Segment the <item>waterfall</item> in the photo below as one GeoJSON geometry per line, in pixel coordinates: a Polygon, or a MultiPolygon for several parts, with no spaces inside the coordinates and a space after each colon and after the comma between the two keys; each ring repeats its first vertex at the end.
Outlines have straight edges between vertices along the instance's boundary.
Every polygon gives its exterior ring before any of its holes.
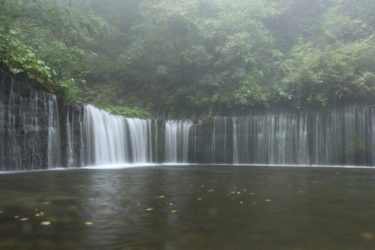
{"type": "Polygon", "coordinates": [[[73,119],[71,123],[70,118],[70,110],[68,110],[66,120],[66,124],[67,150],[66,148],[67,156],[67,167],[73,167],[74,165],[74,158],[75,160],[74,153],[74,148],[73,144],[74,140],[75,122],[74,117],[71,119],[73,119]]]}
{"type": "MultiPolygon", "coordinates": [[[[113,115],[89,105],[85,105],[80,108],[72,108],[67,111],[66,126],[66,166],[75,166],[98,165],[129,163],[148,163],[157,162],[159,153],[164,155],[164,162],[173,163],[221,163],[287,165],[295,164],[308,165],[375,165],[375,108],[371,106],[354,106],[316,111],[293,112],[281,111],[274,111],[235,117],[216,117],[212,120],[196,121],[166,121],[160,131],[156,120],[146,120],[135,118],[127,118],[113,115]],[[164,140],[159,140],[159,133],[164,136],[164,140]]],[[[49,105],[38,107],[48,113],[49,125],[58,123],[52,121],[56,120],[57,113],[55,99],[49,97],[49,105]]],[[[48,132],[48,141],[52,141],[54,133],[48,132]]],[[[4,117],[4,105],[1,105],[0,117],[4,117]]],[[[17,154],[17,148],[14,148],[14,154],[17,154]]],[[[58,148],[52,149],[47,150],[58,151],[58,148]]],[[[1,154],[6,154],[2,148],[1,154]]]]}
{"type": "Polygon", "coordinates": [[[83,106],[68,109],[66,119],[66,163],[68,167],[73,167],[99,165],[142,163],[151,163],[156,159],[157,149],[157,122],[135,118],[129,118],[113,115],[103,110],[101,110],[91,105],[83,105],[83,106]]]}
{"type": "Polygon", "coordinates": [[[307,137],[307,126],[306,128],[307,117],[303,115],[292,114],[286,113],[278,114],[256,115],[247,117],[233,118],[233,132],[234,148],[233,146],[234,156],[233,158],[235,163],[284,164],[309,164],[307,137]]]}
{"type": "Polygon", "coordinates": [[[237,130],[237,120],[234,116],[234,118],[232,118],[233,132],[233,162],[234,164],[238,164],[239,163],[238,148],[237,130]]]}
{"type": "Polygon", "coordinates": [[[60,161],[61,152],[60,135],[60,127],[59,114],[58,109],[57,100],[55,96],[50,96],[48,99],[48,149],[47,153],[48,159],[48,168],[52,168],[60,166],[61,162],[60,161]]]}
{"type": "Polygon", "coordinates": [[[152,120],[145,120],[134,118],[127,118],[126,120],[128,125],[130,138],[130,142],[132,154],[132,158],[134,163],[147,163],[152,162],[153,157],[152,140],[152,120]]]}
{"type": "Polygon", "coordinates": [[[75,167],[84,166],[87,161],[85,159],[87,155],[87,151],[85,145],[86,137],[84,132],[83,123],[83,115],[84,111],[81,107],[75,106],[67,107],[66,122],[66,163],[67,167],[75,167]]]}
{"type": "Polygon", "coordinates": [[[274,164],[335,165],[374,165],[374,136],[375,132],[374,121],[374,107],[352,106],[354,107],[337,108],[329,109],[317,112],[279,112],[243,117],[238,117],[233,119],[233,162],[259,164],[274,164]]]}
{"type": "Polygon", "coordinates": [[[215,117],[212,122],[213,122],[213,126],[211,140],[211,163],[225,163],[232,162],[232,159],[228,160],[231,156],[233,150],[229,151],[231,145],[230,141],[232,140],[228,136],[230,133],[229,127],[231,118],[225,117],[215,117]]]}
{"type": "Polygon", "coordinates": [[[41,94],[35,91],[24,94],[19,82],[13,79],[10,80],[2,78],[0,82],[0,170],[30,170],[56,167],[60,165],[60,155],[61,151],[59,117],[57,102],[55,95],[41,94]]]}
{"type": "Polygon", "coordinates": [[[165,161],[171,163],[176,163],[181,162],[186,163],[188,162],[189,146],[189,140],[190,130],[193,124],[191,121],[167,121],[165,124],[165,161]]]}
{"type": "Polygon", "coordinates": [[[83,122],[85,130],[85,137],[87,140],[87,145],[91,147],[91,151],[89,153],[89,163],[96,165],[115,164],[128,162],[129,157],[128,156],[126,132],[126,123],[124,117],[112,115],[91,105],[86,105],[84,108],[84,113],[83,122]]]}
{"type": "Polygon", "coordinates": [[[293,112],[276,111],[239,117],[217,117],[211,120],[193,122],[189,121],[166,121],[162,130],[164,141],[158,140],[159,130],[157,121],[115,116],[92,106],[88,105],[83,107],[83,115],[78,111],[68,114],[67,121],[67,165],[71,166],[76,161],[78,166],[127,163],[146,163],[157,162],[158,152],[158,146],[163,145],[164,161],[170,163],[222,163],[288,165],[292,164],[313,165],[375,165],[375,108],[370,106],[357,106],[317,111],[293,112]]]}
{"type": "Polygon", "coordinates": [[[61,167],[80,167],[96,165],[123,164],[137,164],[154,163],[162,161],[169,163],[256,164],[285,165],[358,165],[375,166],[375,107],[368,105],[356,105],[310,111],[271,111],[240,116],[216,117],[211,119],[192,121],[162,121],[123,117],[114,115],[90,105],[58,105],[57,97],[44,93],[25,89],[25,82],[0,76],[0,170],[28,170],[61,167]]]}

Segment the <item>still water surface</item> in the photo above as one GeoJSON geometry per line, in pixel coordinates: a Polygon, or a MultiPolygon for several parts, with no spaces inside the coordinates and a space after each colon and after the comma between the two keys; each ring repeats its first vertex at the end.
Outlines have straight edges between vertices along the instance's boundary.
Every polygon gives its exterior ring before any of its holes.
{"type": "Polygon", "coordinates": [[[302,249],[375,249],[375,170],[369,169],[307,168],[216,166],[161,166],[155,167],[108,170],[87,170],[55,171],[5,175],[0,175],[0,249],[31,250],[75,249],[90,250],[183,250],[302,249]]]}

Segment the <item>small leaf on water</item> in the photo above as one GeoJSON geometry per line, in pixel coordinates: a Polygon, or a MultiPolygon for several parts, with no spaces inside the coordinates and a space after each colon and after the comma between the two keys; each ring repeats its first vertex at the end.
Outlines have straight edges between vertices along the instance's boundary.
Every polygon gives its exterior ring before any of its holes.
{"type": "Polygon", "coordinates": [[[147,208],[146,211],[153,211],[155,209],[153,208],[147,208]]]}
{"type": "Polygon", "coordinates": [[[273,200],[269,199],[265,199],[265,202],[271,202],[273,200]]]}
{"type": "Polygon", "coordinates": [[[375,238],[374,234],[367,232],[365,232],[360,235],[366,240],[373,240],[375,238]]]}
{"type": "Polygon", "coordinates": [[[243,205],[245,203],[242,201],[240,201],[240,204],[243,205]]]}
{"type": "Polygon", "coordinates": [[[177,210],[172,210],[169,212],[173,213],[177,213],[177,210]]]}
{"type": "Polygon", "coordinates": [[[164,199],[166,197],[162,195],[160,196],[159,197],[159,198],[164,199]]]}
{"type": "Polygon", "coordinates": [[[35,215],[36,217],[40,217],[44,216],[44,212],[43,211],[39,213],[36,213],[35,215]]]}
{"type": "Polygon", "coordinates": [[[302,194],[305,192],[301,190],[300,189],[299,193],[302,194]]]}
{"type": "Polygon", "coordinates": [[[252,195],[252,196],[256,194],[252,192],[252,193],[249,194],[252,195]]]}
{"type": "Polygon", "coordinates": [[[89,221],[84,223],[86,224],[84,225],[90,226],[94,224],[93,222],[89,221]]]}
{"type": "Polygon", "coordinates": [[[44,221],[39,224],[43,226],[48,226],[52,224],[50,221],[44,221]]]}
{"type": "Polygon", "coordinates": [[[22,218],[21,221],[28,221],[30,219],[26,218],[22,218]]]}
{"type": "Polygon", "coordinates": [[[202,198],[197,198],[198,201],[202,201],[202,198]]]}
{"type": "Polygon", "coordinates": [[[174,204],[172,203],[167,204],[170,206],[171,206],[174,204]]]}
{"type": "Polygon", "coordinates": [[[209,191],[208,189],[208,193],[214,192],[214,189],[210,189],[209,191]]]}
{"type": "Polygon", "coordinates": [[[14,216],[15,219],[19,219],[21,217],[19,216],[14,216]]]}

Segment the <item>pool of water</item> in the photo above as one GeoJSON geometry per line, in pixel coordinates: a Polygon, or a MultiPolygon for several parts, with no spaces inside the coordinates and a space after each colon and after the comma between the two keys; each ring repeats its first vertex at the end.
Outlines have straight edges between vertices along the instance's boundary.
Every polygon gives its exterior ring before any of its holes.
{"type": "Polygon", "coordinates": [[[375,249],[375,170],[367,169],[260,167],[230,166],[152,166],[154,167],[104,170],[97,169],[41,172],[18,174],[0,175],[0,249],[33,250],[69,249],[96,250],[150,250],[154,249],[173,250],[301,249],[375,249]]]}

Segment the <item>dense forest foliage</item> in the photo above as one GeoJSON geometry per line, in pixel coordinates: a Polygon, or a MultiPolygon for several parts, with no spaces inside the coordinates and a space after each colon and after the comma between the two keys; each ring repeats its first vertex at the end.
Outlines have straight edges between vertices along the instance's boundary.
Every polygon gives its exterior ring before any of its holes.
{"type": "Polygon", "coordinates": [[[375,97],[375,1],[369,0],[197,0],[59,0],[0,0],[0,64],[15,74],[24,74],[52,91],[64,90],[64,96],[72,101],[93,103],[112,112],[128,115],[148,116],[148,111],[163,112],[173,117],[195,113],[212,113],[239,110],[247,110],[253,107],[269,107],[282,104],[296,107],[311,106],[318,107],[351,101],[372,101],[375,97]]]}

